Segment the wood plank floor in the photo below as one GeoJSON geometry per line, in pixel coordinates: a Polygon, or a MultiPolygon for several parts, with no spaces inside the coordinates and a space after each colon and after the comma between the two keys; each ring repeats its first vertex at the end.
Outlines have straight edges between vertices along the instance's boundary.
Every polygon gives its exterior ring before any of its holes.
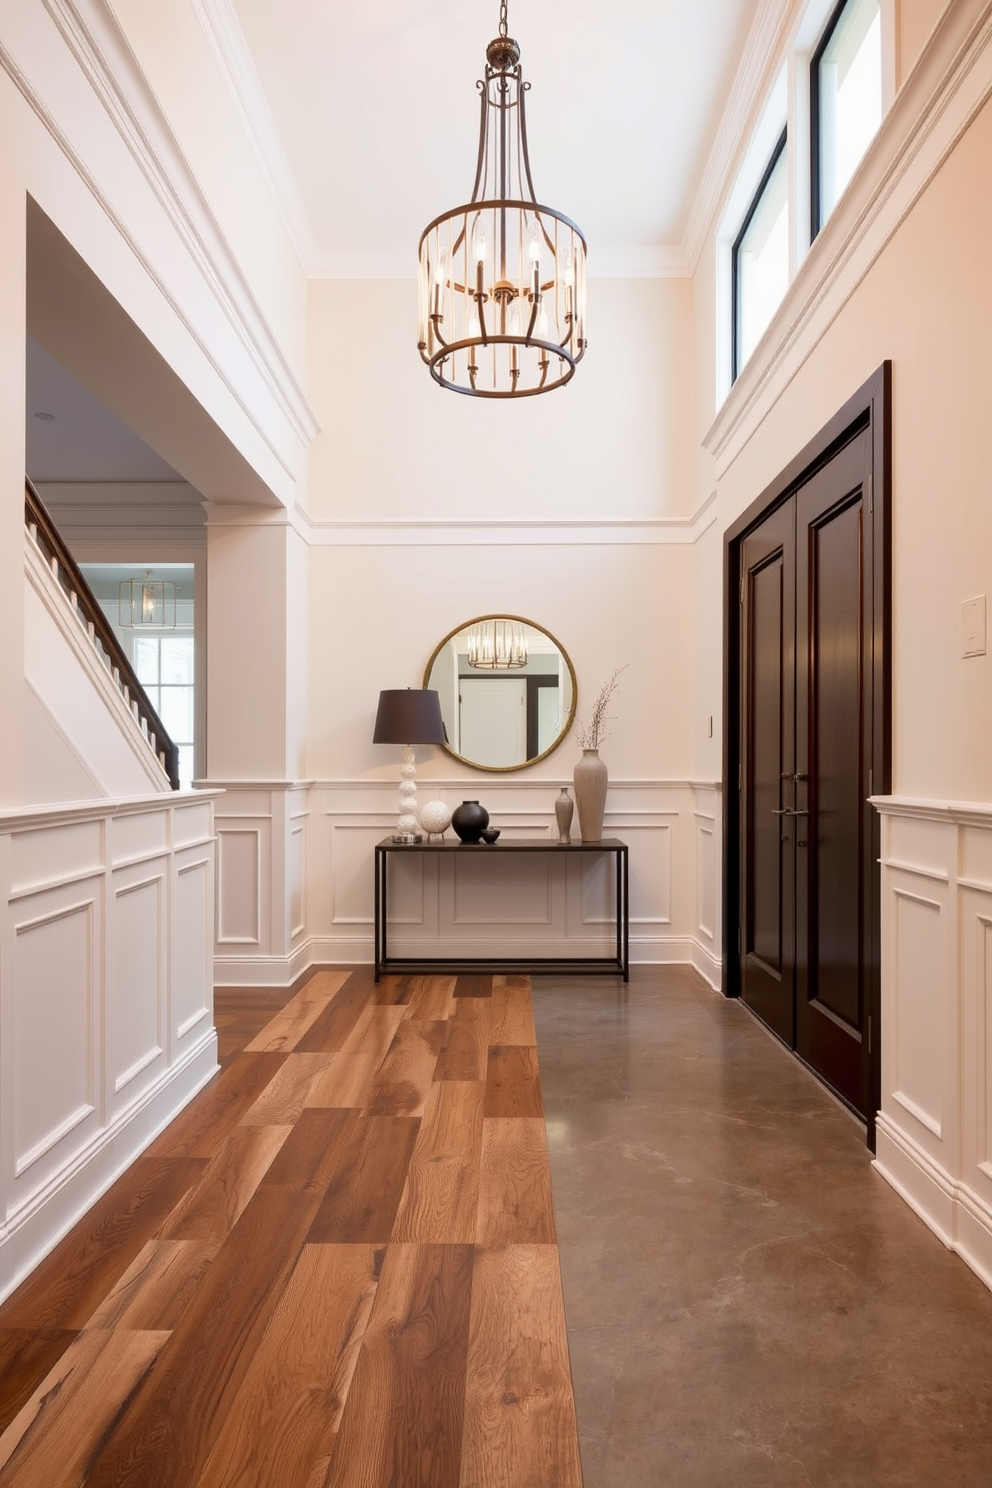
{"type": "Polygon", "coordinates": [[[387,977],[378,985],[362,970],[317,972],[296,993],[218,991],[215,1007],[223,1070],[0,1309],[0,1488],[121,1488],[582,1488],[529,979],[525,977],[387,977]]]}

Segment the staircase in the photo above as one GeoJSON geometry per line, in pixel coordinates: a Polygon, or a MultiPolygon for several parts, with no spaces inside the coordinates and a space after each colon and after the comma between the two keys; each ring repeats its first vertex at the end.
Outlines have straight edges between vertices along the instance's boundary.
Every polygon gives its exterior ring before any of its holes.
{"type": "Polygon", "coordinates": [[[30,480],[25,481],[25,778],[27,803],[36,803],[136,795],[179,789],[178,753],[151,704],[102,609],[64,543],[30,480]]]}

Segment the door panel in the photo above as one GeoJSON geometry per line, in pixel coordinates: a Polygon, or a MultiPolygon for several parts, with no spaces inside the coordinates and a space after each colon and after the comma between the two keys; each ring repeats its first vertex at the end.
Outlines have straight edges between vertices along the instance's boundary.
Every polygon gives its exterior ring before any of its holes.
{"type": "Polygon", "coordinates": [[[793,932],[794,912],[794,881],[782,831],[783,781],[793,770],[795,551],[794,507],[776,510],[743,544],[743,566],[746,623],[742,633],[742,672],[747,700],[743,764],[742,880],[746,885],[742,956],[742,997],[791,1046],[794,1042],[793,932]]]}
{"type": "Polygon", "coordinates": [[[863,910],[871,870],[868,771],[872,748],[871,669],[872,561],[864,511],[871,442],[867,432],[855,437],[742,540],[740,884],[741,888],[741,995],[757,1014],[859,1112],[868,1109],[868,1068],[864,1050],[871,941],[863,910]]]}
{"type": "Polygon", "coordinates": [[[797,847],[797,1050],[828,1083],[860,1111],[866,1110],[868,1069],[863,1059],[862,1033],[866,1025],[869,950],[863,918],[870,837],[868,772],[871,756],[871,563],[866,561],[865,502],[870,456],[868,434],[862,434],[843,449],[797,493],[797,632],[796,703],[797,755],[809,817],[796,822],[808,826],[806,849],[797,847]]]}

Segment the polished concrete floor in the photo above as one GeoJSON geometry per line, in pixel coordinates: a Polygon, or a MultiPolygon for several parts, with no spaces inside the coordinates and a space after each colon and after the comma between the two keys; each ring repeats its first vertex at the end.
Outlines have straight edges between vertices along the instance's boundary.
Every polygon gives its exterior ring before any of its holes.
{"type": "Polygon", "coordinates": [[[688,968],[636,968],[627,989],[617,978],[533,978],[534,1001],[585,1488],[988,1488],[992,1483],[992,1293],[934,1237],[871,1167],[862,1129],[741,1005],[715,995],[688,968]]]}

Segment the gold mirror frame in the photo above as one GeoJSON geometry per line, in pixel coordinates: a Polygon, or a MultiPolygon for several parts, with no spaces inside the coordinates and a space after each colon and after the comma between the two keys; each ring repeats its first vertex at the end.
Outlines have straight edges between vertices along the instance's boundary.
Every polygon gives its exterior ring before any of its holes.
{"type": "Polygon", "coordinates": [[[448,632],[433,650],[425,668],[423,686],[429,689],[431,675],[435,662],[451,640],[473,626],[491,620],[504,620],[524,625],[546,637],[555,647],[567,668],[571,686],[571,700],[568,714],[554,743],[540,753],[517,764],[509,765],[493,765],[481,764],[458,753],[448,744],[440,745],[451,757],[470,768],[491,773],[509,773],[528,768],[551,755],[566,739],[574,721],[577,703],[577,680],[574,667],[567,652],[556,636],[545,627],[525,617],[501,612],[495,612],[477,616],[460,623],[448,632]]]}

